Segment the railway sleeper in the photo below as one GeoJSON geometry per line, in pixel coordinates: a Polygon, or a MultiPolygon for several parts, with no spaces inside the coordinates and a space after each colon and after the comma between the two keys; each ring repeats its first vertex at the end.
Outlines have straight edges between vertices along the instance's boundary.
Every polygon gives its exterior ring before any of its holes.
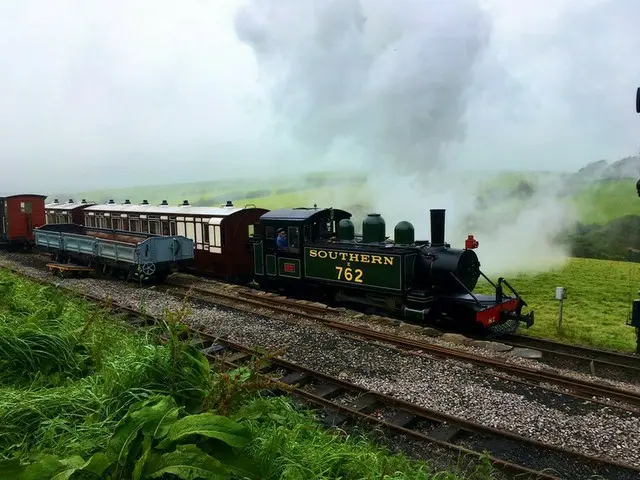
{"type": "Polygon", "coordinates": [[[335,384],[330,383],[326,383],[320,385],[315,389],[310,392],[311,394],[322,398],[329,399],[335,398],[339,395],[344,392],[344,388],[335,384]]]}

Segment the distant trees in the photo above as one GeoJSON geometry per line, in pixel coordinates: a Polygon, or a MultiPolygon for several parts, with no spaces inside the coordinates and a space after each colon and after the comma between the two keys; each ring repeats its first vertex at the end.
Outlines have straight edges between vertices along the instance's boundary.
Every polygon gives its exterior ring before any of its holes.
{"type": "Polygon", "coordinates": [[[600,225],[596,224],[588,225],[580,224],[571,232],[565,235],[563,241],[568,242],[572,255],[577,257],[640,262],[640,255],[630,255],[629,248],[640,250],[640,215],[627,215],[615,219],[605,224],[600,225]]]}

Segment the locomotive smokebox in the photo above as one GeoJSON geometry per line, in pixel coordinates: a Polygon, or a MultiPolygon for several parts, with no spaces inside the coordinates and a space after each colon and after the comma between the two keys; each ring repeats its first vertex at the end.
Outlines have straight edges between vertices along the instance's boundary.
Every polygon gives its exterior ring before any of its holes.
{"type": "Polygon", "coordinates": [[[445,242],[445,209],[431,209],[430,212],[431,236],[431,246],[443,246],[445,242]]]}

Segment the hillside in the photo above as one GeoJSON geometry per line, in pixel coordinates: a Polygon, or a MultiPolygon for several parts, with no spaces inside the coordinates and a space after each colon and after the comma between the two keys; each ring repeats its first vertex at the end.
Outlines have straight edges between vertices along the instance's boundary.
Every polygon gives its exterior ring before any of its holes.
{"type": "Polygon", "coordinates": [[[640,199],[637,195],[635,186],[636,180],[628,179],[626,180],[610,180],[588,185],[573,195],[573,199],[579,209],[581,221],[586,224],[601,224],[626,215],[640,215],[640,199]]]}
{"type": "MultiPolygon", "coordinates": [[[[334,199],[343,199],[347,190],[349,198],[355,196],[354,203],[366,203],[367,180],[365,175],[352,172],[323,172],[299,177],[282,177],[264,180],[260,182],[232,181],[209,181],[187,184],[150,185],[127,188],[72,192],[54,192],[48,199],[85,198],[102,204],[112,198],[118,203],[128,199],[135,204],[147,199],[152,204],[167,200],[170,204],[179,205],[186,199],[193,205],[218,205],[230,200],[237,204],[253,203],[266,208],[319,204],[325,204],[334,199]]],[[[498,202],[512,201],[525,202],[534,192],[549,189],[556,195],[560,193],[564,201],[574,203],[578,210],[580,222],[586,224],[596,223],[601,224],[625,215],[640,215],[640,203],[635,190],[635,178],[586,181],[584,175],[579,172],[570,176],[555,174],[510,172],[488,177],[479,191],[478,207],[489,208],[498,202]],[[563,186],[558,193],[558,183],[563,186]]]]}

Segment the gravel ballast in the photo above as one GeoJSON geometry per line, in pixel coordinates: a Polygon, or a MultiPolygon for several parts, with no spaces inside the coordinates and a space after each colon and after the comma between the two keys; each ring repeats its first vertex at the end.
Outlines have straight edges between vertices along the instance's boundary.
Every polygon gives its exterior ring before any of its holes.
{"type": "MultiPolygon", "coordinates": [[[[294,323],[213,307],[191,302],[191,315],[185,320],[190,326],[248,346],[259,346],[277,349],[286,348],[282,358],[354,383],[360,386],[448,414],[496,428],[505,429],[550,444],[640,467],[640,420],[637,415],[535,388],[494,378],[473,368],[470,364],[454,360],[438,360],[413,355],[348,337],[311,321],[301,320],[294,323]]],[[[161,316],[166,309],[178,309],[184,302],[165,294],[119,281],[87,279],[56,279],[58,284],[86,290],[97,296],[108,297],[132,308],[139,308],[143,300],[148,313],[161,316]]],[[[40,267],[44,262],[35,256],[31,267],[25,261],[3,253],[0,262],[34,276],[45,279],[56,278],[40,267]]]]}

